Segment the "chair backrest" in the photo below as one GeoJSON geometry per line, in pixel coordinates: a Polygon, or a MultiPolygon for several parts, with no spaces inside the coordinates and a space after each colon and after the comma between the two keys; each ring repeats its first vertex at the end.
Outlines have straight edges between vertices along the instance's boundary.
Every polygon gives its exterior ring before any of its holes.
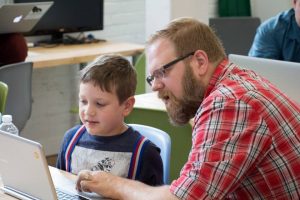
{"type": "Polygon", "coordinates": [[[32,102],[32,62],[21,62],[7,65],[0,67],[0,81],[5,82],[8,86],[9,90],[8,92],[5,113],[3,114],[11,114],[13,117],[13,122],[18,128],[20,132],[24,127],[31,114],[32,102]]]}
{"type": "Polygon", "coordinates": [[[162,159],[163,165],[163,178],[164,184],[169,184],[169,175],[170,165],[171,145],[171,140],[169,135],[165,132],[159,129],[152,127],[144,125],[138,124],[127,124],[132,127],[141,134],[147,138],[158,147],[159,147],[161,151],[160,154],[162,159]]]}
{"type": "Polygon", "coordinates": [[[247,55],[251,47],[256,31],[257,27],[259,26],[261,22],[259,18],[255,17],[221,17],[217,18],[209,18],[209,26],[215,30],[216,34],[221,40],[225,49],[227,55],[230,54],[234,54],[247,55]]]}
{"type": "MultiPolygon", "coordinates": [[[[5,111],[6,101],[8,92],[8,88],[7,84],[4,84],[6,83],[0,81],[0,113],[4,113],[5,111]]],[[[1,122],[1,118],[0,120],[1,122]]]]}

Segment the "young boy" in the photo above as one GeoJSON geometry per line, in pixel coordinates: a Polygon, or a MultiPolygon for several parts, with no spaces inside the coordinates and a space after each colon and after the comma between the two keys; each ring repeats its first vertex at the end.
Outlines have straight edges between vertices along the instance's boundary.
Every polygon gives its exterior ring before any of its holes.
{"type": "Polygon", "coordinates": [[[80,171],[85,169],[92,170],[102,170],[120,176],[141,181],[149,185],[161,185],[163,182],[163,167],[159,149],[152,143],[132,128],[127,126],[124,122],[124,118],[132,111],[135,100],[134,95],[137,82],[135,69],[131,65],[125,58],[117,55],[104,55],[83,69],[80,79],[79,96],[79,114],[82,125],[78,125],[67,131],[64,137],[57,162],[57,168],[76,174],[80,171]]]}

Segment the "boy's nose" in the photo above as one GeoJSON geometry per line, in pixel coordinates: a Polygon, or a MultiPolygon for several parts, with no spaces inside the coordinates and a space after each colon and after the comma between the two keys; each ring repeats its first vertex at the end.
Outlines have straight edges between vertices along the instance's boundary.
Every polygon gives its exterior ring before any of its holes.
{"type": "Polygon", "coordinates": [[[96,113],[94,108],[91,106],[87,106],[85,110],[85,114],[88,115],[92,115],[90,116],[95,115],[95,113],[96,113]]]}

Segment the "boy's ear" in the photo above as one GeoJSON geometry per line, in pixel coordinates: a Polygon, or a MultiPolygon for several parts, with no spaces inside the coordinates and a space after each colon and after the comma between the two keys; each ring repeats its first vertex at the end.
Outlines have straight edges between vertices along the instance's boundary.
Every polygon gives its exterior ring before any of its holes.
{"type": "Polygon", "coordinates": [[[125,117],[129,115],[133,109],[133,107],[135,102],[135,98],[136,97],[132,96],[130,97],[123,103],[124,105],[123,116],[125,117]]]}

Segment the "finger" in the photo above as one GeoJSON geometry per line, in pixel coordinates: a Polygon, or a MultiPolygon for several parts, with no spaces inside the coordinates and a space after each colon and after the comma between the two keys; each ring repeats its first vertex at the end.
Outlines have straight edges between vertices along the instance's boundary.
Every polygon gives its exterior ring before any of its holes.
{"type": "Polygon", "coordinates": [[[81,185],[81,183],[77,181],[76,183],[76,187],[75,187],[77,191],[82,192],[81,185]]]}
{"type": "Polygon", "coordinates": [[[84,180],[89,180],[91,176],[91,171],[87,170],[83,170],[79,172],[78,177],[79,179],[84,180]]]}
{"type": "Polygon", "coordinates": [[[81,181],[80,186],[82,191],[87,192],[91,192],[90,187],[89,189],[90,183],[89,185],[90,181],[81,181]]]}
{"type": "Polygon", "coordinates": [[[82,176],[82,180],[86,180],[87,181],[91,180],[92,176],[90,171],[85,172],[82,176]]]}
{"type": "Polygon", "coordinates": [[[78,179],[76,182],[76,190],[79,190],[77,191],[82,192],[81,185],[81,181],[83,180],[78,179]]]}
{"type": "Polygon", "coordinates": [[[81,184],[81,182],[87,180],[91,180],[92,176],[90,171],[86,170],[82,170],[84,171],[79,172],[78,177],[76,183],[76,190],[81,191],[82,191],[81,184]]]}

